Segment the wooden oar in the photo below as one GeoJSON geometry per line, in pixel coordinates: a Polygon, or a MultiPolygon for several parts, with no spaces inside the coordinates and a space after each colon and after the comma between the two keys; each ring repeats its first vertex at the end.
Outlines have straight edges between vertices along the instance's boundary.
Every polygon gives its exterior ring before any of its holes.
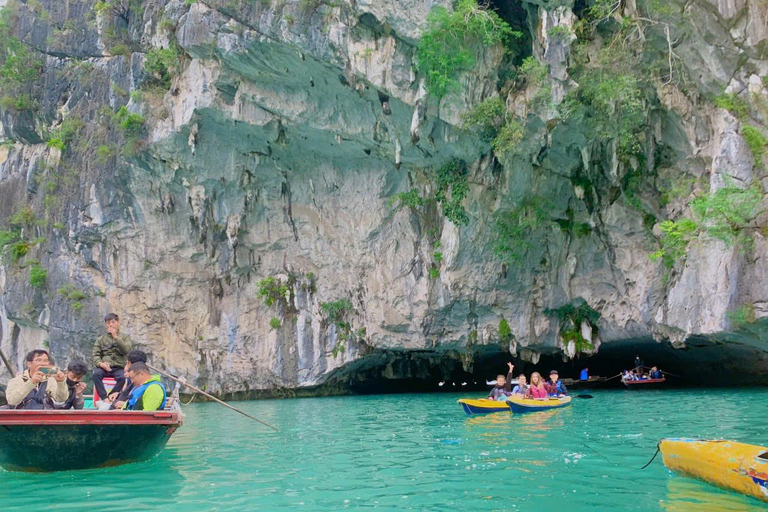
{"type": "Polygon", "coordinates": [[[661,371],[662,374],[667,375],[674,376],[672,377],[682,378],[681,376],[671,373],[663,371],[661,371]]]}
{"type": "Polygon", "coordinates": [[[180,384],[189,388],[196,392],[201,394],[230,409],[276,431],[280,431],[278,429],[250,415],[239,409],[232,406],[200,389],[186,382],[186,380],[182,378],[178,378],[166,372],[147,364],[148,368],[169,378],[180,384]]]}
{"type": "Polygon", "coordinates": [[[12,378],[15,377],[16,373],[11,365],[9,361],[6,357],[4,353],[0,349],[0,357],[4,363],[8,370],[12,378]]]}

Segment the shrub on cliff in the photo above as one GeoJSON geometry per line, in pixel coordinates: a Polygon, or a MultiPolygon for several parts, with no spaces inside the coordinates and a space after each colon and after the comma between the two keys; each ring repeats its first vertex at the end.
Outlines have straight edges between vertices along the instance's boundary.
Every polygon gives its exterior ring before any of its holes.
{"type": "Polygon", "coordinates": [[[145,71],[149,77],[148,83],[157,85],[164,89],[169,89],[173,77],[179,71],[179,52],[176,44],[168,48],[152,48],[147,54],[144,66],[145,71]]]}
{"type": "Polygon", "coordinates": [[[513,31],[511,27],[494,12],[478,5],[476,0],[460,0],[454,12],[450,12],[442,7],[435,7],[427,18],[427,28],[418,44],[416,62],[418,71],[424,75],[428,91],[440,98],[458,85],[456,80],[458,73],[472,69],[475,63],[474,51],[476,46],[503,43],[513,37],[519,37],[521,33],[513,31]]]}

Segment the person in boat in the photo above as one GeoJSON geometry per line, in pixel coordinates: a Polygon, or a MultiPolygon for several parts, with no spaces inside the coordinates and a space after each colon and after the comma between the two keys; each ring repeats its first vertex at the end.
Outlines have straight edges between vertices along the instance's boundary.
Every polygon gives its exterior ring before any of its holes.
{"type": "Polygon", "coordinates": [[[545,386],[544,380],[538,372],[533,372],[531,376],[531,383],[526,394],[526,398],[543,399],[548,397],[548,392],[545,386]]]}
{"type": "Polygon", "coordinates": [[[589,380],[589,372],[588,368],[585,368],[581,370],[580,375],[580,379],[581,381],[585,381],[589,380]]]}
{"type": "Polygon", "coordinates": [[[642,359],[637,354],[634,363],[634,371],[638,373],[642,373],[644,367],[644,363],[642,359]]]}
{"type": "Polygon", "coordinates": [[[547,391],[550,396],[561,396],[568,395],[568,391],[567,388],[563,382],[559,380],[559,375],[556,369],[550,372],[550,380],[547,384],[547,391]]]}
{"type": "Polygon", "coordinates": [[[118,401],[126,402],[135,386],[130,378],[131,369],[132,365],[139,362],[143,363],[147,363],[147,356],[145,352],[137,349],[133,349],[126,355],[126,364],[124,368],[124,372],[126,376],[126,381],[122,389],[117,391],[113,390],[108,397],[108,401],[112,404],[111,408],[114,409],[114,403],[118,401]]]}
{"type": "Polygon", "coordinates": [[[153,375],[146,364],[142,362],[138,362],[131,365],[130,372],[130,378],[134,386],[135,386],[126,402],[115,402],[115,408],[131,411],[149,411],[160,410],[164,408],[166,403],[166,390],[164,385],[160,379],[159,375],[153,375]]]}
{"type": "Polygon", "coordinates": [[[83,409],[84,405],[84,398],[83,393],[87,384],[81,381],[87,372],[88,368],[85,362],[76,360],[70,362],[67,368],[66,381],[69,395],[66,401],[61,403],[55,401],[53,406],[57,409],[83,409]]]}
{"type": "Polygon", "coordinates": [[[512,395],[521,395],[525,396],[527,394],[528,388],[526,384],[526,378],[524,374],[520,374],[518,377],[518,383],[512,390],[512,395]]]}
{"type": "Polygon", "coordinates": [[[655,366],[651,368],[651,373],[650,375],[651,379],[662,379],[663,377],[663,373],[655,366]]]}
{"type": "Polygon", "coordinates": [[[489,400],[504,401],[511,393],[511,386],[512,374],[514,366],[511,362],[508,362],[508,373],[506,377],[501,374],[497,375],[495,386],[491,390],[488,397],[489,400]]]}
{"type": "Polygon", "coordinates": [[[27,369],[23,373],[18,374],[9,381],[6,390],[6,400],[11,408],[20,409],[54,409],[54,401],[63,402],[67,400],[69,393],[66,382],[66,374],[60,370],[53,369],[49,353],[45,350],[37,349],[27,353],[26,362],[27,369]]]}
{"type": "Polygon", "coordinates": [[[106,377],[112,377],[116,380],[115,388],[117,392],[121,390],[125,382],[124,369],[126,362],[126,356],[132,347],[132,341],[128,335],[120,334],[120,323],[118,315],[114,313],[109,313],[104,317],[106,332],[96,340],[93,347],[92,360],[94,366],[93,377],[94,387],[99,396],[103,399],[108,396],[102,380],[106,377]]]}

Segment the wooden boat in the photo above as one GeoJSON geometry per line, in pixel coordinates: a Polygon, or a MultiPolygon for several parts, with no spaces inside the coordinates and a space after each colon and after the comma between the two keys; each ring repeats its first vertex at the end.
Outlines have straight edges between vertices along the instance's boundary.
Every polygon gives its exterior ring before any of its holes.
{"type": "Polygon", "coordinates": [[[458,401],[468,415],[479,414],[484,414],[498,412],[509,412],[509,405],[505,402],[486,399],[459,399],[458,401]]]}
{"type": "Polygon", "coordinates": [[[622,383],[629,389],[655,389],[663,387],[666,381],[666,377],[663,377],[659,379],[631,380],[622,380],[622,383]]]}
{"type": "Polygon", "coordinates": [[[184,416],[177,400],[168,399],[171,404],[165,410],[149,411],[49,410],[0,410],[0,466],[9,471],[44,472],[96,468],[142,461],[152,458],[160,452],[176,429],[182,425],[184,416]]]}
{"type": "Polygon", "coordinates": [[[508,399],[509,407],[513,413],[525,413],[549,410],[565,407],[570,405],[572,399],[570,396],[556,397],[551,397],[547,399],[534,399],[524,398],[520,396],[513,396],[508,399]]]}
{"type": "Polygon", "coordinates": [[[597,376],[590,376],[587,380],[583,380],[566,378],[560,379],[567,388],[572,389],[584,389],[603,382],[607,380],[605,377],[597,376]]]}
{"type": "Polygon", "coordinates": [[[768,447],[752,445],[724,440],[720,441],[713,441],[690,439],[662,439],[659,445],[666,466],[671,470],[709,483],[722,488],[735,491],[768,502],[768,447]]]}

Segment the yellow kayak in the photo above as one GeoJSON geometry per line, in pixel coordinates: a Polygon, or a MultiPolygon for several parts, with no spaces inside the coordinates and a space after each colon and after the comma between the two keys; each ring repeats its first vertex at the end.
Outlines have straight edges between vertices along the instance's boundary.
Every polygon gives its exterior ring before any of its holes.
{"type": "Polygon", "coordinates": [[[709,483],[719,487],[745,494],[768,502],[768,447],[759,446],[729,441],[712,441],[689,439],[662,439],[659,448],[663,456],[665,465],[671,470],[709,483]]]}
{"type": "Polygon", "coordinates": [[[509,412],[509,407],[507,403],[503,401],[497,401],[486,399],[460,399],[458,401],[462,406],[467,414],[471,415],[474,414],[484,414],[496,412],[509,412]]]}
{"type": "Polygon", "coordinates": [[[572,399],[570,396],[554,397],[550,397],[546,399],[540,399],[524,398],[518,395],[508,397],[509,408],[515,413],[523,413],[541,411],[565,407],[569,405],[572,399]]]}

